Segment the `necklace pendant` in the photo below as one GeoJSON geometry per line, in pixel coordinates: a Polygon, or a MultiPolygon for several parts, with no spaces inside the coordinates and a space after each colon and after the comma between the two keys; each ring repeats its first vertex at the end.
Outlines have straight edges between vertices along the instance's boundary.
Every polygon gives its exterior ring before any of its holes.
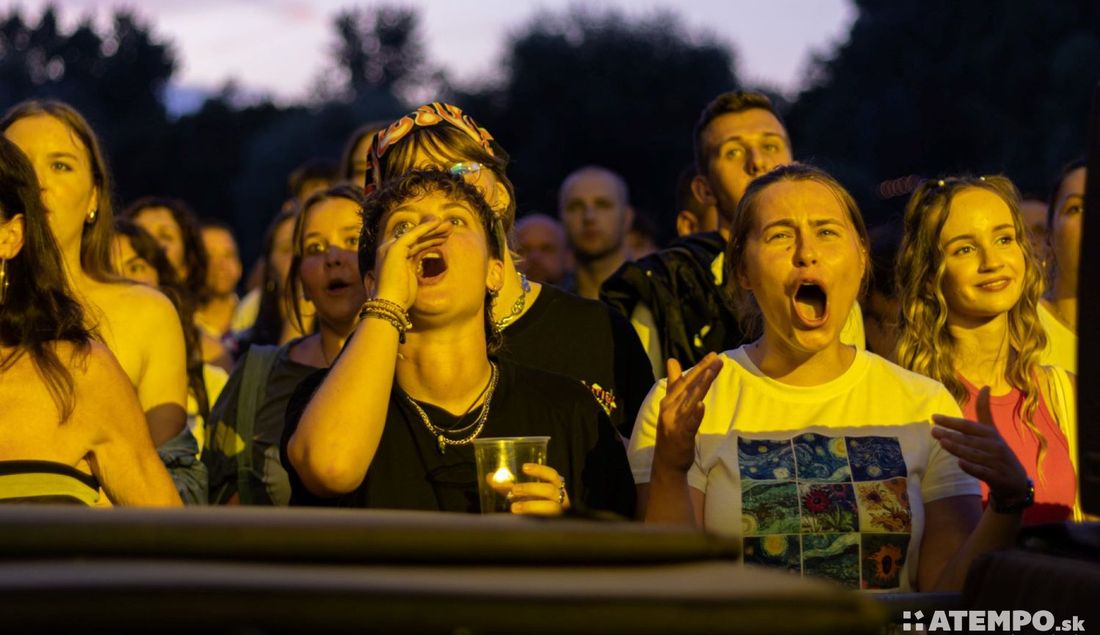
{"type": "Polygon", "coordinates": [[[439,450],[441,454],[445,454],[446,445],[444,436],[441,433],[437,438],[439,450]]]}

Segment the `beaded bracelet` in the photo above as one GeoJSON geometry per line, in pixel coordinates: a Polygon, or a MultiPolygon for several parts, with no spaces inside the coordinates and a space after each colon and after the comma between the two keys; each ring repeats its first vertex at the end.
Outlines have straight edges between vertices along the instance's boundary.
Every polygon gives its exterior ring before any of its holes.
{"type": "Polygon", "coordinates": [[[359,314],[360,320],[369,317],[386,321],[393,325],[399,334],[399,342],[404,344],[406,331],[412,327],[405,310],[396,303],[380,298],[375,298],[365,302],[359,314]]]}

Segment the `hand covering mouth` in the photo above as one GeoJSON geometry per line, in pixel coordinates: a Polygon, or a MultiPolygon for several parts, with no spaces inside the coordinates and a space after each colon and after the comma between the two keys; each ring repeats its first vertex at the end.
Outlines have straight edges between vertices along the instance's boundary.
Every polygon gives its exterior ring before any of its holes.
{"type": "Polygon", "coordinates": [[[828,315],[828,307],[827,294],[824,288],[817,281],[802,281],[796,288],[793,297],[793,304],[799,319],[807,326],[818,326],[824,323],[828,315]]]}
{"type": "Polygon", "coordinates": [[[436,250],[425,252],[419,259],[417,265],[417,277],[425,280],[429,280],[437,278],[445,273],[447,269],[447,265],[442,253],[436,250]]]}

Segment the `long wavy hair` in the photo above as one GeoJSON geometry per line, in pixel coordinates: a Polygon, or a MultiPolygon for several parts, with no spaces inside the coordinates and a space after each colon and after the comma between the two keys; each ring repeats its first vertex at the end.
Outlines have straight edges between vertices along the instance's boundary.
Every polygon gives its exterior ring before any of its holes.
{"type": "Polygon", "coordinates": [[[23,354],[28,354],[60,413],[62,423],[69,419],[75,407],[73,378],[66,364],[57,355],[54,344],[60,340],[74,344],[74,356],[69,363],[80,363],[87,354],[94,335],[84,324],[83,308],[71,295],[59,249],[46,219],[46,212],[40,198],[40,187],[34,170],[27,158],[13,143],[0,136],[0,220],[6,222],[21,213],[24,225],[23,246],[17,254],[6,262],[8,286],[4,303],[0,307],[0,342],[7,347],[14,347],[13,353],[0,357],[0,372],[8,371],[23,354]]]}
{"type": "Polygon", "coordinates": [[[113,233],[113,208],[112,204],[113,184],[106,160],[97,137],[91,126],[77,110],[63,102],[50,100],[27,100],[19,103],[9,109],[0,120],[0,131],[5,131],[18,120],[35,115],[48,115],[64,123],[86,149],[91,170],[93,185],[97,188],[98,196],[95,219],[83,225],[80,251],[81,265],[84,273],[101,282],[117,282],[122,279],[114,274],[111,262],[111,253],[113,233]]]}
{"type": "Polygon", "coordinates": [[[283,312],[283,289],[272,261],[277,230],[285,223],[293,223],[299,213],[299,207],[296,203],[276,215],[267,227],[263,240],[261,258],[263,276],[259,306],[255,322],[242,336],[241,341],[242,347],[238,355],[243,355],[245,347],[254,344],[264,345],[277,344],[282,336],[284,325],[291,315],[283,312]]]}
{"type": "Polygon", "coordinates": [[[207,301],[206,280],[208,260],[196,214],[184,201],[175,198],[150,196],[139,199],[131,203],[122,211],[121,216],[135,221],[143,211],[155,208],[163,208],[168,210],[180,231],[184,260],[187,270],[186,276],[181,280],[178,274],[173,275],[177,285],[190,296],[189,301],[198,307],[207,301]]]}
{"type": "Polygon", "coordinates": [[[949,309],[943,291],[945,256],[940,240],[954,197],[966,189],[980,189],[995,194],[1006,203],[1011,212],[1018,243],[1024,255],[1025,269],[1022,294],[1019,300],[1008,312],[1008,336],[1011,355],[1006,368],[1006,380],[1025,395],[1021,408],[1022,420],[1038,441],[1037,464],[1041,464],[1048,442],[1035,425],[1034,419],[1040,396],[1038,375],[1040,355],[1048,340],[1039,320],[1037,311],[1043,288],[1042,269],[1026,236],[1026,231],[1019,205],[1020,195],[1010,180],[1002,176],[973,177],[965,176],[926,181],[914,191],[906,206],[904,217],[904,233],[897,257],[896,282],[901,308],[897,354],[898,363],[904,367],[941,382],[960,405],[966,405],[969,395],[956,370],[957,343],[947,327],[949,309]]]}

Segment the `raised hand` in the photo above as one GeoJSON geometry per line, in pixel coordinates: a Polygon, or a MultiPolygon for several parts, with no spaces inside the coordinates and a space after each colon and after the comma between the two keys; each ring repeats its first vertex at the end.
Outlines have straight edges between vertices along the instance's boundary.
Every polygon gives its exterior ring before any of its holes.
{"type": "Polygon", "coordinates": [[[976,405],[978,421],[939,415],[933,415],[933,421],[938,425],[931,431],[943,448],[958,458],[960,468],[967,473],[985,482],[988,486],[992,496],[1000,500],[1020,500],[1026,497],[1029,491],[1028,477],[1026,471],[1014,453],[1003,440],[994,423],[989,404],[990,387],[983,387],[978,395],[976,405]]]}
{"type": "Polygon", "coordinates": [[[414,303],[418,287],[417,276],[417,256],[428,249],[441,246],[452,232],[453,226],[434,216],[426,216],[419,224],[405,232],[383,242],[378,248],[374,273],[375,279],[375,297],[383,298],[397,303],[407,310],[414,303]]]}
{"type": "Polygon", "coordinates": [[[666,360],[667,378],[666,393],[659,405],[654,462],[659,462],[676,471],[687,472],[695,459],[695,438],[705,412],[703,401],[723,363],[716,353],[711,352],[686,373],[681,373],[681,367],[676,359],[666,360]]]}

